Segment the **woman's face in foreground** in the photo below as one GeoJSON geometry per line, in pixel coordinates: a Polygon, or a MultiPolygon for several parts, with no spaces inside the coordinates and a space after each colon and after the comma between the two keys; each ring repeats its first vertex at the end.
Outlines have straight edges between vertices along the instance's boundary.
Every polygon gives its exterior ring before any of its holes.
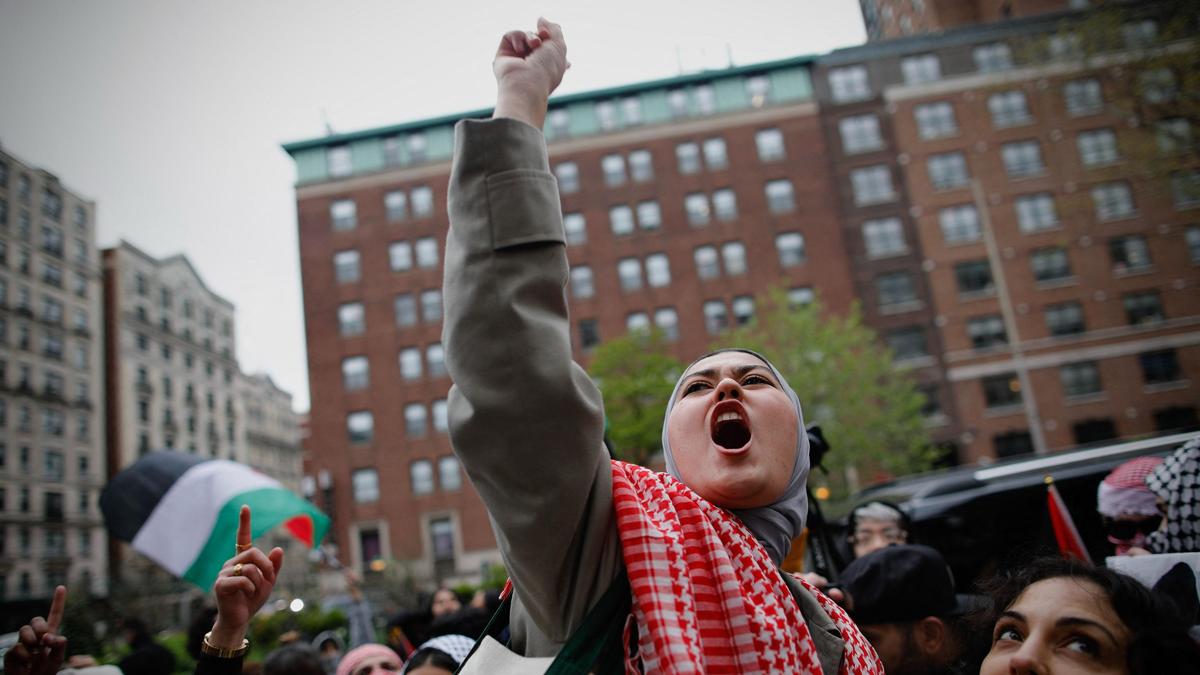
{"type": "Polygon", "coordinates": [[[992,648],[982,664],[980,675],[997,675],[1013,673],[1037,673],[1041,675],[1069,675],[1077,673],[1128,674],[1127,658],[1130,636],[1104,591],[1093,582],[1066,577],[1056,577],[1031,584],[1001,616],[994,627],[992,648]]]}
{"type": "Polygon", "coordinates": [[[668,436],[675,462],[683,482],[707,500],[721,507],[743,509],[765,506],[777,500],[789,483],[796,458],[798,439],[798,417],[796,409],[769,367],[756,357],[742,352],[723,352],[706,358],[691,366],[684,378],[668,421],[668,436]]]}

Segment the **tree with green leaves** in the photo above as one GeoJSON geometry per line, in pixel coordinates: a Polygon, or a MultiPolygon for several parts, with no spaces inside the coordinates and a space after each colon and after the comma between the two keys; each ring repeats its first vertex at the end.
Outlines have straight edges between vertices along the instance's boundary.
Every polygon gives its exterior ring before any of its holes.
{"type": "Polygon", "coordinates": [[[592,356],[589,372],[603,393],[608,437],[618,459],[643,465],[661,450],[661,433],[666,403],[685,364],[673,356],[665,335],[659,330],[650,331],[636,330],[625,336],[605,342],[596,348],[592,356]]]}
{"type": "Polygon", "coordinates": [[[844,316],[824,312],[818,302],[793,307],[783,289],[774,289],[756,298],[756,316],[749,323],[724,333],[714,348],[737,346],[752,349],[770,358],[799,396],[807,423],[819,423],[833,450],[824,459],[828,480],[814,474],[814,482],[826,480],[835,496],[857,489],[860,481],[897,476],[930,468],[938,454],[929,441],[921,411],[926,401],[909,375],[893,365],[891,352],[878,341],[873,331],[864,325],[857,303],[844,316]]]}

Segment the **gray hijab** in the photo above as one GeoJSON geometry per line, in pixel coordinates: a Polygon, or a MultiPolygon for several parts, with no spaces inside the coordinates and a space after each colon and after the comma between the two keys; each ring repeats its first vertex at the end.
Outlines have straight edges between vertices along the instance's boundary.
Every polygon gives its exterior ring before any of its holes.
{"type": "MultiPolygon", "coordinates": [[[[795,461],[789,481],[782,495],[774,502],[766,506],[752,509],[731,509],[730,511],[744,523],[764,546],[776,565],[780,564],[789,551],[792,540],[801,533],[805,525],[808,504],[806,486],[809,469],[809,444],[800,403],[796,394],[772,363],[762,355],[747,349],[731,348],[718,350],[704,355],[692,362],[684,371],[684,376],[694,364],[713,355],[726,352],[740,352],[749,354],[762,361],[770,370],[788,396],[796,410],[798,423],[798,442],[795,461]]],[[[668,473],[682,481],[672,453],[668,436],[668,421],[684,378],[682,374],[673,390],[666,409],[662,433],[662,444],[668,473]]]]}

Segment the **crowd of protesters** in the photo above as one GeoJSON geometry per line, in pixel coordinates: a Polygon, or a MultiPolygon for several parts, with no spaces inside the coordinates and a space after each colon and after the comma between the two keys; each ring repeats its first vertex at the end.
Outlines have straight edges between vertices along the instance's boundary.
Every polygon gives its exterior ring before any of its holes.
{"type": "MultiPolygon", "coordinates": [[[[746,349],[726,349],[702,356],[686,368],[666,404],[662,441],[666,473],[613,461],[604,452],[602,406],[595,386],[572,360],[561,288],[566,266],[558,201],[540,133],[548,98],[569,66],[559,26],[540,19],[537,31],[505,34],[493,64],[499,88],[495,119],[460,124],[450,192],[451,229],[446,248],[444,343],[454,387],[449,395],[451,442],[489,511],[514,588],[499,609],[493,596],[465,604],[449,588],[435,591],[427,615],[398,615],[377,643],[369,604],[351,578],[349,645],[333,634],[278,647],[260,664],[248,663],[248,627],[270,596],[283,560],[283,550],[261,551],[251,542],[250,510],[243,506],[234,551],[212,587],[217,613],[200,626],[197,675],[309,673],[331,675],[491,673],[505,662],[532,673],[569,660],[575,673],[728,672],[926,675],[978,673],[1116,673],[1168,675],[1194,672],[1200,660],[1200,611],[1193,569],[1183,562],[1150,584],[1090,563],[1051,557],[1008,569],[981,583],[976,594],[962,595],[942,554],[916,540],[904,509],[879,500],[862,504],[850,513],[847,543],[854,557],[833,585],[821,576],[785,574],[778,568],[807,524],[809,447],[800,400],[769,359],[746,349]]],[[[1142,458],[1118,467],[1098,488],[1098,507],[1117,555],[1200,552],[1200,440],[1198,436],[1161,461],[1142,458]]],[[[60,631],[67,590],[58,588],[49,613],[21,629],[18,644],[5,655],[6,675],[42,675],[60,671],[69,649],[60,631]]],[[[170,672],[166,654],[137,622],[127,622],[131,655],[117,667],[127,674],[170,672]]],[[[76,661],[75,672],[100,674],[103,667],[76,661]]]]}

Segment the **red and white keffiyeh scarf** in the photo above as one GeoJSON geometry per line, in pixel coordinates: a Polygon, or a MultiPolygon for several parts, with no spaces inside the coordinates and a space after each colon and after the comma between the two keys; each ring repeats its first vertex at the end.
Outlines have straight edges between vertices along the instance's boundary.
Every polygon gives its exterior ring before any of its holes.
{"type": "MultiPolygon", "coordinates": [[[[797,673],[823,675],[815,645],[797,604],[765,549],[737,518],[706,501],[673,476],[613,460],[613,496],[623,556],[633,596],[633,608],[638,627],[639,654],[646,673],[797,673]]],[[[883,667],[873,649],[839,605],[804,583],[839,629],[845,645],[840,675],[883,675],[883,667]]]]}

